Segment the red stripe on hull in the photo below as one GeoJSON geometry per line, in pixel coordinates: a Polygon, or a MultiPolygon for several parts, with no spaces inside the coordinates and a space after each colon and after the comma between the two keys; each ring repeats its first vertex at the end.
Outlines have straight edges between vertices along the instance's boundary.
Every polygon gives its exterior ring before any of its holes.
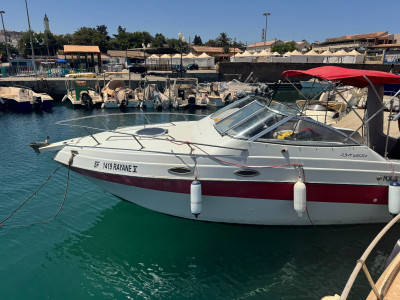
{"type": "MultiPolygon", "coordinates": [[[[205,181],[201,181],[203,195],[212,196],[280,200],[293,200],[293,189],[294,183],[255,182],[233,181],[229,182],[225,181],[205,181]]],[[[387,205],[388,201],[388,187],[384,186],[370,186],[334,184],[318,184],[306,183],[307,201],[341,203],[372,204],[380,204],[387,205]]],[[[192,180],[180,180],[137,177],[96,172],[72,167],[75,172],[91,177],[110,182],[143,188],[168,192],[181,193],[189,194],[192,180]]]]}

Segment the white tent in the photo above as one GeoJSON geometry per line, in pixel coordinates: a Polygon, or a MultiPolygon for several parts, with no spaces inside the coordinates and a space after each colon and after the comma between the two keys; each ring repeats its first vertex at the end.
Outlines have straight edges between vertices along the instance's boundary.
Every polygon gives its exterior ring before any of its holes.
{"type": "Polygon", "coordinates": [[[284,57],[290,57],[289,62],[294,63],[306,63],[307,61],[307,56],[305,56],[300,52],[296,50],[293,50],[295,51],[285,53],[284,57]]]}
{"type": "Polygon", "coordinates": [[[192,53],[190,53],[184,56],[183,57],[183,66],[187,66],[188,64],[192,64],[196,63],[195,61],[197,57],[197,56],[192,53]]]}
{"type": "Polygon", "coordinates": [[[208,55],[204,52],[196,58],[196,62],[199,66],[200,67],[213,68],[215,65],[215,58],[208,55]]]}
{"type": "Polygon", "coordinates": [[[171,61],[172,65],[180,65],[181,59],[181,54],[177,53],[173,55],[172,54],[171,61]]]}
{"type": "Polygon", "coordinates": [[[272,57],[272,53],[263,49],[262,51],[258,53],[254,53],[253,57],[254,56],[255,58],[256,56],[257,62],[265,62],[269,61],[268,59],[271,55],[272,57]]]}
{"type": "Polygon", "coordinates": [[[292,56],[300,56],[304,55],[300,52],[296,50],[293,50],[295,51],[285,53],[285,55],[292,56]]]}
{"type": "Polygon", "coordinates": [[[253,54],[247,51],[245,51],[239,56],[240,55],[235,55],[235,61],[240,62],[253,62],[256,58],[253,54]]]}
{"type": "Polygon", "coordinates": [[[167,64],[167,65],[171,64],[171,55],[167,54],[163,54],[160,58],[160,64],[165,64],[163,65],[167,64]]]}
{"type": "Polygon", "coordinates": [[[322,56],[313,50],[311,50],[303,55],[307,57],[307,62],[310,63],[322,63],[323,61],[323,56],[322,56]]]}
{"type": "Polygon", "coordinates": [[[359,64],[363,64],[364,62],[364,54],[360,53],[354,49],[353,51],[352,49],[352,51],[348,53],[348,55],[352,55],[354,58],[354,63],[359,64]]]}
{"type": "Polygon", "coordinates": [[[159,64],[159,56],[158,56],[155,54],[152,55],[147,58],[146,59],[146,64],[151,65],[159,64]]]}

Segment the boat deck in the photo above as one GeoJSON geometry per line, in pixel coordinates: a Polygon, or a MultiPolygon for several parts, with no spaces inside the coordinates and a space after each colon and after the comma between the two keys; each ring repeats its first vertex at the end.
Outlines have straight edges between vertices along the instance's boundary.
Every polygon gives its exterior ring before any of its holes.
{"type": "MultiPolygon", "coordinates": [[[[400,276],[399,272],[400,264],[400,254],[398,254],[389,265],[379,279],[376,284],[379,294],[382,295],[382,299],[387,300],[396,300],[400,299],[400,276]]],[[[378,299],[373,291],[371,291],[366,300],[376,300],[378,299]]]]}

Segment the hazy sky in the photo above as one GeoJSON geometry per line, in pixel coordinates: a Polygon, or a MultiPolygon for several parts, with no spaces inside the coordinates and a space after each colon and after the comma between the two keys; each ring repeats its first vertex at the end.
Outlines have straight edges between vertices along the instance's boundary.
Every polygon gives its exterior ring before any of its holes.
{"type": "MultiPolygon", "coordinates": [[[[268,18],[267,39],[294,40],[299,41],[305,38],[308,42],[323,41],[327,38],[345,35],[384,31],[391,33],[400,33],[400,0],[387,0],[375,1],[369,0],[357,1],[349,0],[345,1],[339,0],[305,0],[301,1],[289,0],[253,0],[247,1],[227,0],[178,1],[170,0],[144,0],[140,1],[126,0],[105,1],[101,0],[68,0],[64,1],[54,0],[28,0],[28,5],[32,30],[44,32],[43,18],[46,13],[50,21],[50,28],[53,33],[59,34],[72,33],[83,26],[92,27],[99,25],[106,25],[110,34],[115,34],[119,25],[125,28],[130,32],[139,31],[147,31],[151,34],[162,33],[168,38],[176,38],[180,31],[188,40],[196,35],[200,36],[205,43],[209,38],[215,39],[221,32],[226,32],[230,37],[249,44],[261,40],[261,31],[265,26],[265,19],[264,12],[272,13],[268,18]]],[[[0,10],[5,10],[4,22],[7,30],[26,31],[28,26],[24,0],[3,0],[0,4],[0,10]]]]}

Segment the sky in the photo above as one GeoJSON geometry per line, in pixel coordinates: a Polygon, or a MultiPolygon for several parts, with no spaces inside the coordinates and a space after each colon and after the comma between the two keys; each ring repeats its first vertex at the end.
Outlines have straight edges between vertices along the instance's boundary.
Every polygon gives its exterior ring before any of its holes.
{"type": "MultiPolygon", "coordinates": [[[[217,38],[223,31],[230,37],[247,44],[261,41],[261,30],[265,28],[266,18],[263,13],[271,13],[267,21],[267,40],[279,39],[283,41],[293,40],[298,41],[305,39],[310,43],[344,35],[386,31],[390,33],[400,33],[400,0],[362,1],[344,0],[305,0],[301,1],[289,0],[204,0],[200,1],[148,0],[137,1],[131,0],[96,1],[90,0],[27,0],[32,31],[44,32],[43,18],[46,13],[50,21],[50,31],[55,34],[73,33],[81,27],[95,27],[99,25],[106,25],[110,35],[116,34],[119,24],[129,32],[146,31],[153,35],[161,33],[168,38],[177,38],[180,31],[188,42],[196,35],[200,36],[203,42],[217,38]]],[[[1,1],[0,10],[5,11],[4,22],[6,30],[23,31],[28,30],[25,0],[1,1]]]]}

